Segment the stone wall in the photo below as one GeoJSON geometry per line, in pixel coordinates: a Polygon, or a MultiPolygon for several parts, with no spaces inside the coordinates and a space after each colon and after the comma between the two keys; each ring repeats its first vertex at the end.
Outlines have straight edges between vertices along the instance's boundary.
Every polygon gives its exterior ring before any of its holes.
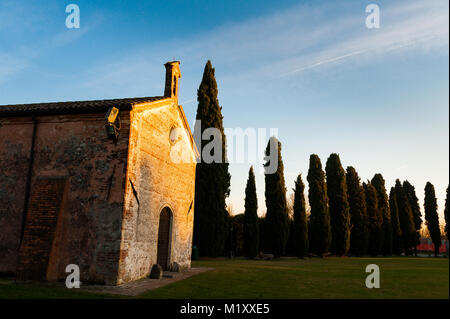
{"type": "Polygon", "coordinates": [[[174,99],[169,104],[156,106],[146,109],[132,111],[130,115],[130,132],[128,170],[125,194],[123,230],[119,267],[118,284],[138,279],[147,276],[157,259],[157,250],[159,219],[163,207],[169,207],[173,214],[169,263],[177,263],[183,268],[190,267],[193,224],[195,180],[195,164],[189,135],[185,129],[180,109],[174,99]],[[190,159],[185,163],[177,163],[171,158],[181,153],[185,155],[190,159]],[[170,142],[170,134],[174,127],[178,133],[177,141],[170,142]]]}
{"type": "Polygon", "coordinates": [[[27,174],[29,164],[33,125],[31,118],[12,118],[10,119],[1,119],[2,126],[0,128],[0,230],[0,273],[14,274],[16,270],[23,214],[27,174]]]}
{"type": "MultiPolygon", "coordinates": [[[[148,276],[152,265],[156,263],[159,220],[160,212],[167,206],[173,214],[170,241],[169,263],[177,263],[183,268],[190,267],[194,206],[195,161],[189,135],[184,126],[182,112],[174,99],[169,99],[164,102],[135,108],[132,112],[120,111],[121,128],[117,144],[106,137],[104,114],[44,116],[36,117],[37,123],[30,197],[38,187],[39,180],[65,179],[65,189],[53,241],[48,257],[47,280],[57,280],[66,278],[65,267],[69,264],[80,265],[81,280],[100,283],[119,284],[148,276]],[[179,155],[186,155],[190,160],[181,163],[177,162],[179,155]],[[176,139],[171,141],[170,132],[176,132],[176,139]]],[[[17,268],[27,176],[30,158],[33,124],[31,117],[1,118],[0,137],[0,233],[0,272],[17,273],[17,268]]],[[[31,215],[30,223],[34,225],[39,219],[34,220],[31,215]]],[[[37,196],[33,205],[41,205],[37,196]]]]}
{"type": "Polygon", "coordinates": [[[64,195],[66,188],[67,180],[64,178],[36,178],[30,197],[30,202],[25,224],[23,239],[19,251],[19,259],[17,273],[17,278],[21,280],[34,279],[39,280],[47,277],[47,272],[50,259],[59,217],[61,209],[64,204],[64,195]]]}
{"type": "MultiPolygon", "coordinates": [[[[121,238],[122,218],[127,156],[128,152],[129,112],[120,112],[122,126],[117,144],[107,138],[104,125],[104,114],[80,115],[42,116],[37,118],[38,124],[37,128],[31,189],[33,190],[37,177],[67,178],[67,194],[59,221],[55,247],[52,253],[52,279],[66,278],[65,270],[66,264],[76,264],[80,266],[82,281],[102,282],[115,284],[117,280],[117,271],[121,238]]],[[[1,118],[0,137],[0,219],[0,246],[0,271],[16,271],[18,246],[21,229],[26,178],[31,143],[32,125],[31,119],[19,118],[1,118]]]]}

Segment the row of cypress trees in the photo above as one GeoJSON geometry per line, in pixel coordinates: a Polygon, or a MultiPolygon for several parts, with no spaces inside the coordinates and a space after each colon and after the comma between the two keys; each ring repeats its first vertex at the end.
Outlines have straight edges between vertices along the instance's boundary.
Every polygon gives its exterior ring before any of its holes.
{"type": "MultiPolygon", "coordinates": [[[[257,255],[258,249],[270,252],[278,257],[286,252],[302,258],[309,253],[322,256],[328,253],[339,256],[350,254],[360,256],[368,254],[373,256],[382,255],[386,256],[403,254],[411,256],[419,242],[419,231],[422,226],[421,210],[414,186],[407,181],[401,182],[397,179],[388,196],[385,185],[385,180],[381,174],[375,174],[372,180],[362,183],[355,169],[349,166],[345,172],[337,154],[331,154],[327,161],[324,173],[319,157],[314,154],[310,156],[310,165],[307,178],[309,185],[309,201],[311,212],[307,217],[303,183],[301,174],[296,178],[294,191],[293,220],[289,221],[286,208],[283,168],[282,163],[276,174],[266,176],[266,197],[267,213],[261,231],[265,232],[260,237],[256,231],[244,234],[245,255],[251,258],[257,255]],[[262,246],[257,247],[262,237],[262,246]]],[[[436,199],[433,185],[428,182],[425,188],[425,218],[437,255],[441,240],[436,199]]],[[[246,190],[244,230],[258,228],[256,190],[253,169],[251,167],[246,190]]],[[[446,233],[448,237],[448,201],[448,189],[445,209],[446,233]]],[[[281,143],[277,141],[279,145],[278,159],[281,164],[281,143]]]]}
{"type": "MultiPolygon", "coordinates": [[[[355,169],[351,167],[343,168],[338,155],[333,153],[328,157],[324,173],[320,159],[316,154],[311,155],[307,177],[309,188],[308,196],[311,213],[307,217],[302,176],[297,176],[294,191],[293,220],[288,217],[284,173],[284,167],[281,155],[281,143],[272,136],[266,149],[266,156],[270,155],[270,143],[277,145],[277,172],[265,175],[265,195],[267,211],[263,224],[258,217],[255,175],[251,167],[245,193],[244,236],[244,249],[246,257],[254,257],[262,250],[278,256],[285,254],[287,245],[290,253],[303,257],[309,252],[321,256],[327,253],[341,256],[350,253],[357,256],[367,254],[372,255],[411,254],[418,242],[420,229],[422,224],[421,213],[414,187],[407,180],[402,183],[397,180],[388,197],[385,187],[385,182],[381,174],[375,174],[372,180],[362,183],[355,169]]],[[[198,163],[196,169],[195,211],[193,245],[199,248],[202,256],[218,256],[223,254],[228,233],[229,219],[225,201],[230,192],[230,176],[226,159],[226,139],[223,126],[223,118],[217,96],[218,92],[214,68],[209,60],[205,67],[202,80],[198,92],[198,106],[196,119],[201,121],[201,127],[195,127],[202,133],[206,128],[214,127],[220,130],[222,141],[222,163],[198,163]]],[[[433,184],[427,183],[425,190],[425,218],[431,237],[437,248],[440,244],[440,233],[436,199],[433,184]]],[[[445,212],[446,231],[448,235],[448,188],[445,212]]],[[[202,140],[201,151],[210,140],[202,140]]],[[[270,168],[270,161],[264,165],[270,168]]]]}

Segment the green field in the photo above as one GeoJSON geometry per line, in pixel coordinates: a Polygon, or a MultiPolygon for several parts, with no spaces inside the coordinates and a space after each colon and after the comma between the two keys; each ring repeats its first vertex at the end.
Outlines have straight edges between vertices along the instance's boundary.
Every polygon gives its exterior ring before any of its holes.
{"type": "MultiPolygon", "coordinates": [[[[386,258],[332,258],[313,258],[301,260],[294,258],[286,258],[270,261],[236,259],[232,260],[221,259],[194,261],[192,267],[213,267],[214,270],[199,274],[181,281],[145,293],[138,298],[303,298],[449,298],[449,260],[444,258],[408,258],[404,257],[386,258]],[[376,264],[380,267],[381,286],[378,290],[365,288],[365,267],[369,264],[376,264]]],[[[0,298],[105,298],[114,296],[89,293],[73,289],[58,288],[35,284],[16,284],[3,281],[0,285],[0,298]]]]}

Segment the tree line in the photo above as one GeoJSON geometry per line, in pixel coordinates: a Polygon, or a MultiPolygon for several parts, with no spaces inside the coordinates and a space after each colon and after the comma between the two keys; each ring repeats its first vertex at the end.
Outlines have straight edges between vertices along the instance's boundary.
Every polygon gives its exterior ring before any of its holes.
{"type": "MultiPolygon", "coordinates": [[[[292,216],[288,213],[281,142],[272,136],[265,151],[267,157],[270,151],[270,143],[277,145],[277,172],[265,175],[265,195],[266,213],[263,218],[257,217],[258,205],[255,178],[253,167],[249,170],[245,193],[245,213],[232,218],[227,211],[225,201],[230,191],[230,176],[226,160],[226,139],[223,127],[223,118],[217,96],[218,91],[214,71],[209,60],[205,67],[202,81],[198,90],[198,106],[196,119],[201,121],[201,130],[210,127],[218,128],[222,134],[223,163],[198,163],[196,170],[196,184],[194,214],[194,232],[193,245],[198,248],[201,256],[219,256],[232,250],[233,243],[238,241],[232,235],[242,234],[240,252],[250,258],[256,257],[261,251],[272,254],[276,257],[288,254],[303,257],[310,255],[324,256],[329,254],[337,256],[352,255],[356,256],[371,255],[417,255],[416,247],[419,243],[419,232],[422,227],[422,214],[415,188],[410,182],[397,179],[388,194],[383,176],[379,173],[374,175],[372,179],[362,182],[355,168],[350,166],[344,169],[338,154],[332,153],[326,162],[324,171],[319,157],[315,154],[310,155],[308,172],[306,178],[309,188],[308,192],[309,214],[304,193],[305,187],[301,173],[295,181],[292,216]]],[[[429,181],[425,187],[424,213],[426,224],[435,247],[436,257],[441,243],[441,234],[434,187],[429,181]]],[[[447,187],[447,196],[445,206],[445,232],[448,238],[448,218],[449,195],[447,187]]]]}
{"type": "MultiPolygon", "coordinates": [[[[281,200],[286,195],[282,166],[275,177],[266,175],[265,179],[267,214],[255,223],[255,205],[256,193],[246,194],[244,219],[244,246],[252,249],[245,249],[245,256],[253,258],[262,250],[275,256],[292,255],[302,258],[311,255],[359,256],[417,255],[416,247],[420,238],[419,232],[422,227],[422,214],[415,188],[410,182],[397,180],[388,195],[383,176],[379,173],[374,175],[372,179],[362,182],[355,168],[350,166],[344,170],[341,164],[339,155],[333,153],[329,156],[323,171],[320,159],[316,154],[311,155],[307,179],[309,187],[308,198],[310,209],[308,214],[304,192],[305,185],[300,173],[295,181],[293,211],[291,218],[281,200]],[[253,220],[252,228],[258,225],[262,234],[259,238],[245,233],[245,229],[250,228],[245,224],[248,220],[253,220]],[[263,243],[256,248],[249,243],[263,243]],[[275,186],[271,180],[276,180],[279,185],[275,186]],[[249,219],[247,215],[254,217],[249,219]],[[278,194],[273,193],[278,190],[278,194]]],[[[428,182],[424,188],[425,197],[424,204],[425,222],[430,234],[437,257],[441,243],[441,234],[434,186],[428,182]]],[[[445,233],[448,239],[448,212],[449,200],[447,187],[447,196],[445,208],[445,233]]],[[[254,175],[251,167],[249,174],[247,185],[254,185],[254,175]]]]}

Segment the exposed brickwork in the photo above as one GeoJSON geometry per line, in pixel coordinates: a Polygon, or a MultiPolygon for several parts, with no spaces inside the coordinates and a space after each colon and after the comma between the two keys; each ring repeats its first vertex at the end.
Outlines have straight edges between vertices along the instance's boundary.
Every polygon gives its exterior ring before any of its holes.
{"type": "Polygon", "coordinates": [[[30,150],[31,146],[32,126],[31,118],[18,118],[13,120],[1,120],[3,126],[0,129],[0,237],[0,273],[15,273],[16,269],[21,231],[24,201],[26,185],[26,172],[28,171],[30,150]]]}
{"type": "Polygon", "coordinates": [[[120,247],[124,191],[123,186],[127,163],[128,149],[129,113],[122,110],[119,114],[121,122],[120,134],[116,144],[106,136],[104,114],[51,116],[39,118],[35,151],[35,162],[33,176],[68,176],[68,194],[62,217],[61,227],[63,234],[58,243],[56,264],[52,279],[64,279],[67,275],[64,268],[69,264],[77,264],[80,268],[81,281],[87,281],[112,284],[116,284],[120,247]]]}
{"type": "Polygon", "coordinates": [[[48,262],[49,260],[57,226],[58,217],[63,203],[63,198],[66,182],[65,178],[50,178],[46,179],[36,179],[33,190],[31,194],[30,203],[26,219],[23,239],[19,253],[18,278],[23,280],[30,279],[41,280],[46,278],[48,262]]]}
{"type": "MultiPolygon", "coordinates": [[[[122,215],[128,151],[129,113],[121,110],[120,117],[122,126],[117,144],[108,139],[105,130],[104,114],[44,116],[36,117],[37,125],[31,186],[32,192],[39,177],[67,177],[67,196],[61,218],[62,234],[57,246],[51,274],[52,280],[62,279],[66,277],[65,268],[68,263],[80,265],[81,281],[116,283],[120,248],[122,215]]],[[[20,236],[21,232],[24,200],[31,142],[32,123],[30,118],[10,117],[0,119],[2,126],[0,130],[0,221],[0,271],[16,273],[17,269],[20,236]]]]}

